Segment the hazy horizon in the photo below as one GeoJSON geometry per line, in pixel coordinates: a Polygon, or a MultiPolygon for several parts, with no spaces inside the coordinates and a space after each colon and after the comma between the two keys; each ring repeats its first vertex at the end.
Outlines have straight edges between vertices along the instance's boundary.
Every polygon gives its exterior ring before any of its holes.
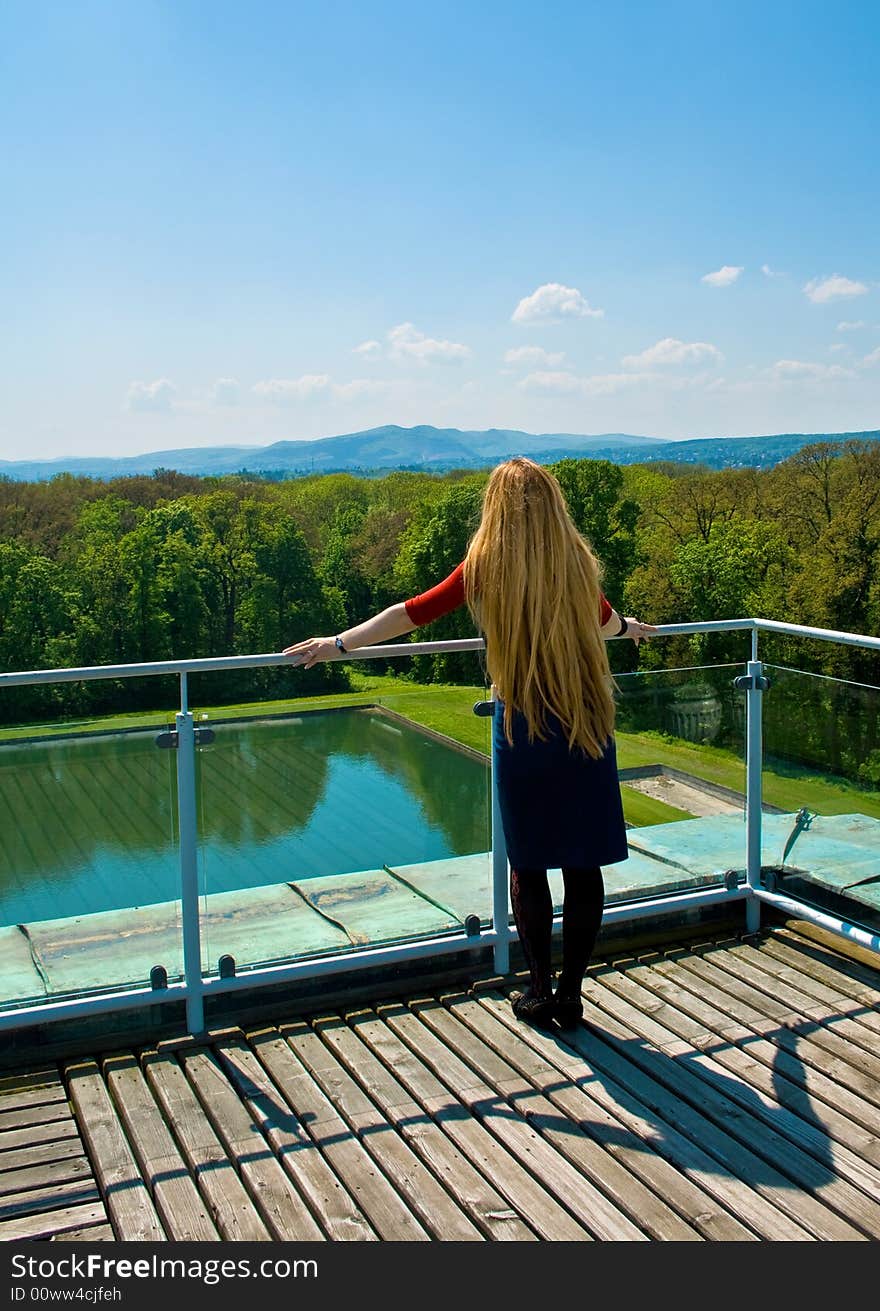
{"type": "MultiPolygon", "coordinates": [[[[601,454],[614,462],[616,449],[625,463],[631,462],[633,451],[681,443],[686,444],[743,442],[751,447],[757,442],[773,443],[779,439],[802,437],[806,445],[812,440],[841,440],[864,433],[872,440],[880,439],[879,430],[861,430],[836,433],[797,433],[714,435],[699,439],[671,439],[640,434],[612,433],[582,434],[549,432],[532,434],[522,430],[490,428],[484,430],[438,429],[433,425],[423,424],[407,428],[396,425],[380,425],[373,429],[326,435],[314,439],[280,440],[270,443],[232,443],[129,452],[119,455],[97,455],[81,452],[46,460],[35,457],[9,461],[0,456],[0,469],[35,469],[61,465],[60,473],[72,466],[114,464],[151,460],[151,469],[166,468],[197,472],[192,460],[176,465],[173,457],[196,455],[200,450],[216,458],[202,468],[202,473],[233,471],[231,466],[224,470],[222,453],[264,454],[279,446],[307,446],[369,438],[374,433],[412,432],[418,430],[484,438],[493,433],[507,433],[531,439],[536,443],[530,453],[543,460],[542,449],[556,460],[566,453],[577,458],[590,458],[593,443],[608,442],[601,454]]],[[[509,445],[506,449],[492,448],[479,442],[463,455],[466,463],[475,457],[491,462],[530,450],[509,445]]],[[[386,463],[390,454],[386,448],[375,465],[369,463],[372,458],[368,449],[363,456],[367,466],[390,470],[409,466],[405,451],[401,449],[399,460],[386,463]]],[[[413,464],[425,464],[429,468],[440,459],[443,467],[452,467],[449,454],[432,454],[419,447],[413,449],[413,464]]],[[[357,456],[349,450],[341,459],[340,469],[361,467],[357,456]]],[[[336,467],[331,464],[323,471],[332,473],[336,467]]],[[[282,456],[279,468],[286,467],[282,456]]],[[[96,476],[112,476],[105,472],[96,476]]]]}

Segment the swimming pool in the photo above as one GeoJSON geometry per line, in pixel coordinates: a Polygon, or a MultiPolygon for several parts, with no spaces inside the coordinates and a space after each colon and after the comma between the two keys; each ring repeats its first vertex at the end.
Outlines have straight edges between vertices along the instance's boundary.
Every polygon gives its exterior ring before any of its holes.
{"type": "MultiPolygon", "coordinates": [[[[488,850],[490,818],[489,772],[485,760],[367,707],[249,723],[215,724],[215,743],[197,753],[197,795],[200,842],[200,887],[207,895],[319,876],[444,859],[488,850]]],[[[174,751],[158,750],[152,731],[123,735],[93,735],[59,741],[10,745],[0,749],[0,926],[175,901],[179,895],[174,751]]]]}

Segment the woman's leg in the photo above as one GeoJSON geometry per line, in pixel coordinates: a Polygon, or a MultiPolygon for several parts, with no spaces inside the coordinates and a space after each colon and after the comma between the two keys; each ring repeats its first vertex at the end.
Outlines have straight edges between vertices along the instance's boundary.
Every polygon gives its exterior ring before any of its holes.
{"type": "Polygon", "coordinates": [[[604,906],[604,886],[601,869],[595,868],[563,868],[564,893],[563,914],[563,963],[557,986],[557,1000],[579,1002],[581,986],[600,930],[604,906]]]}
{"type": "Polygon", "coordinates": [[[543,1000],[550,999],[552,994],[551,977],[551,946],[553,909],[546,869],[510,869],[511,904],[518,933],[530,975],[529,996],[543,1000]]]}

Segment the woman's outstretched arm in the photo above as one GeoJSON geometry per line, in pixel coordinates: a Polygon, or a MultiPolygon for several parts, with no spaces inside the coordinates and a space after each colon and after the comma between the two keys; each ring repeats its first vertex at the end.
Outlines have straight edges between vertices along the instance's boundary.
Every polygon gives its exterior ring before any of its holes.
{"type": "Polygon", "coordinates": [[[346,652],[388,641],[412,631],[417,626],[409,618],[404,601],[384,610],[360,624],[343,631],[338,635],[346,651],[341,651],[337,645],[335,636],[313,637],[292,645],[284,649],[283,654],[292,657],[292,664],[310,668],[317,663],[334,659],[343,659],[346,652]]]}
{"type": "Polygon", "coordinates": [[[620,636],[629,637],[638,646],[640,641],[649,637],[657,631],[655,626],[641,622],[633,617],[624,617],[618,612],[612,608],[610,615],[599,631],[606,640],[620,636]]]}

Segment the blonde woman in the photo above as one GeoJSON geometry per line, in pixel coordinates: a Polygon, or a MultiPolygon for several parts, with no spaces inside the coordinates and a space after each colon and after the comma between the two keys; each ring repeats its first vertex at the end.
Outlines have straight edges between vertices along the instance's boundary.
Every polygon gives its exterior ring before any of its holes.
{"type": "Polygon", "coordinates": [[[461,565],[430,591],[393,606],[335,637],[312,638],[286,648],[284,653],[306,667],[407,633],[466,603],[485,639],[487,668],[498,695],[493,726],[501,816],[510,864],[511,905],[529,973],[528,989],[511,997],[516,1016],[539,1025],[576,1023],[582,1015],[581,986],[601,924],[604,902],[601,866],[626,860],[628,854],[613,735],[615,701],[604,640],[625,634],[637,643],[657,630],[653,626],[619,616],[601,592],[598,560],[571,520],[557,479],[533,461],[518,456],[494,468],[484,494],[481,520],[461,565]],[[561,867],[564,882],[562,967],[554,997],[551,980],[552,901],[546,871],[561,867]]]}

